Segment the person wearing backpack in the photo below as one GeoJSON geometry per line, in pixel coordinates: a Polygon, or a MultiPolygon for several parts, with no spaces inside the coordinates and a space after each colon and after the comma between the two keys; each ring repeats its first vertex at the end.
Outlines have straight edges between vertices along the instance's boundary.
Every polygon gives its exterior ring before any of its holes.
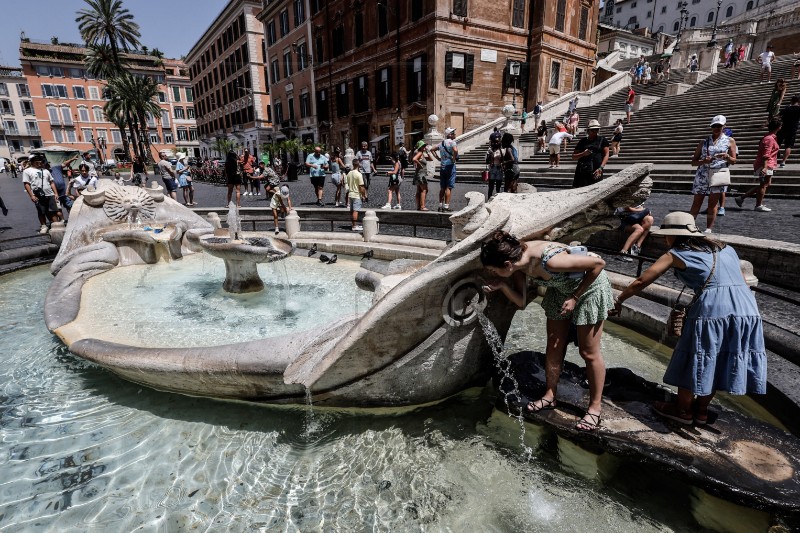
{"type": "Polygon", "coordinates": [[[436,158],[440,160],[440,177],[439,212],[451,212],[450,205],[451,194],[456,182],[456,162],[458,158],[458,148],[455,139],[455,128],[450,127],[445,129],[445,139],[434,149],[433,153],[436,158]]]}
{"type": "Polygon", "coordinates": [[[513,145],[514,139],[513,135],[509,133],[505,133],[502,138],[501,145],[503,152],[503,160],[504,192],[513,193],[517,193],[517,185],[520,172],[518,161],[518,154],[517,150],[513,145]]]}
{"type": "Polygon", "coordinates": [[[405,171],[409,164],[409,151],[405,147],[403,142],[399,142],[398,152],[399,160],[401,168],[399,174],[401,179],[405,179],[405,171]]]}

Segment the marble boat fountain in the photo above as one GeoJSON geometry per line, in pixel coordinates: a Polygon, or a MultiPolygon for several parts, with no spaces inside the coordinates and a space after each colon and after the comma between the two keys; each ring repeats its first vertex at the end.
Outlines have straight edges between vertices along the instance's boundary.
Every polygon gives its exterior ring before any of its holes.
{"type": "MultiPolygon", "coordinates": [[[[482,270],[479,259],[480,243],[495,230],[504,229],[523,239],[584,240],[593,232],[615,226],[614,208],[641,203],[651,191],[650,165],[638,163],[595,185],[577,190],[495,196],[488,204],[481,193],[468,193],[469,205],[451,216],[454,243],[431,262],[399,262],[391,275],[380,277],[362,269],[359,285],[374,289],[372,306],[364,313],[344,315],[314,329],[220,346],[144,347],[101,337],[81,314],[81,291],[88,280],[120,267],[176,261],[187,255],[234,245],[236,232],[223,243],[214,241],[214,226],[168,197],[157,186],[144,190],[107,184],[76,201],[62,247],[51,268],[54,278],[45,301],[45,323],[76,355],[96,363],[133,382],[161,390],[193,395],[284,404],[304,404],[310,398],[315,406],[362,407],[417,405],[441,400],[474,385],[484,385],[492,374],[493,357],[477,317],[483,311],[504,339],[515,311],[496,295],[488,297],[480,290],[482,270]]],[[[741,421],[724,412],[719,416],[734,421],[719,426],[725,437],[682,439],[657,438],[670,430],[650,416],[642,397],[655,394],[652,385],[637,384],[643,391],[631,398],[615,397],[607,409],[610,427],[592,435],[575,435],[571,428],[580,411],[557,410],[529,419],[553,427],[557,433],[621,455],[636,456],[677,470],[713,493],[800,520],[800,447],[796,438],[752,419],[744,430],[741,421]],[[737,475],[725,474],[726,468],[736,468],[737,475]],[[676,442],[683,446],[676,456],[676,442]]],[[[253,283],[255,266],[226,268],[226,280],[238,271],[253,283]]],[[[289,241],[271,240],[270,244],[289,254],[293,246],[289,241]]],[[[585,391],[576,385],[574,405],[583,405],[585,391]]],[[[253,289],[253,284],[232,284],[226,289],[253,289]]],[[[531,392],[538,385],[521,383],[531,392]]]]}
{"type": "MultiPolygon", "coordinates": [[[[169,347],[145,348],[96,337],[89,322],[80,319],[81,289],[86,280],[118,267],[178,259],[187,254],[233,245],[213,242],[214,228],[204,219],[169,198],[157,187],[147,190],[103,184],[92,196],[77,201],[61,249],[51,268],[55,278],[46,298],[46,324],[74,353],[106,367],[125,378],[158,389],[195,395],[283,403],[303,403],[309,390],[316,405],[347,406],[392,406],[420,404],[439,400],[477,383],[484,383],[490,374],[492,358],[476,316],[488,301],[479,288],[482,269],[478,259],[480,242],[495,229],[506,229],[523,238],[539,237],[557,240],[582,240],[597,229],[611,227],[615,207],[641,202],[650,192],[649,166],[636,165],[592,187],[580,190],[498,196],[487,204],[480,193],[469,193],[469,205],[451,217],[457,242],[431,262],[376,281],[373,306],[363,315],[346,316],[308,331],[223,346],[180,348],[169,347]],[[132,205],[153,226],[165,228],[158,236],[136,224],[129,224],[132,205]],[[414,328],[393,327],[400,320],[414,328]]],[[[486,312],[504,336],[514,314],[508,306],[494,305],[486,312]]],[[[254,268],[238,266],[245,279],[252,281],[254,268]]],[[[284,249],[292,245],[274,240],[284,249]]],[[[226,278],[236,269],[228,267],[226,278]]]]}

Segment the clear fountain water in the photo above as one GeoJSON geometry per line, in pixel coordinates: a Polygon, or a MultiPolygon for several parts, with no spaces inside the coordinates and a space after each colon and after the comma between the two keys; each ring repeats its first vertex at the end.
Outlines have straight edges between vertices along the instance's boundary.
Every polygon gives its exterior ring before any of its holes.
{"type": "MultiPolygon", "coordinates": [[[[502,433],[510,430],[495,422],[491,389],[473,389],[440,404],[411,410],[331,410],[314,408],[312,426],[306,425],[305,406],[286,408],[185,397],[142,388],[69,354],[42,323],[42,300],[52,277],[44,266],[0,277],[0,319],[4,361],[0,373],[0,531],[246,531],[587,531],[686,531],[698,528],[688,513],[688,488],[672,479],[644,473],[632,463],[606,484],[585,480],[560,464],[554,447],[545,443],[531,463],[522,459],[517,444],[506,446],[502,433]]],[[[609,365],[624,364],[650,379],[660,379],[668,353],[661,349],[653,356],[653,343],[639,337],[620,337],[620,329],[609,326],[602,345],[609,365]]],[[[544,345],[544,317],[537,305],[517,315],[505,345],[510,352],[544,345]]],[[[137,283],[150,284],[143,268],[138,276],[129,276],[137,283]]],[[[569,359],[579,360],[571,347],[569,359]]]]}
{"type": "Polygon", "coordinates": [[[222,260],[205,254],[195,254],[169,264],[131,266],[113,270],[90,280],[84,287],[79,318],[91,322],[96,338],[143,347],[174,347],[213,346],[283,335],[288,333],[311,329],[349,314],[361,314],[369,308],[372,294],[357,289],[354,279],[360,267],[358,261],[348,261],[345,257],[335,265],[327,265],[314,258],[290,256],[280,262],[258,264],[259,276],[269,284],[268,290],[254,293],[234,294],[221,289],[226,269],[222,260]],[[120,297],[109,300],[108,295],[111,289],[120,297]]]}

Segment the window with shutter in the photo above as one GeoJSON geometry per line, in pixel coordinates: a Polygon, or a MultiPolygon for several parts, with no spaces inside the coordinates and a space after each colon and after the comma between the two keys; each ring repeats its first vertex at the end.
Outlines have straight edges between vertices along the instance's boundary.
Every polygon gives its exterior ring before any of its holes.
{"type": "Polygon", "coordinates": [[[326,90],[321,90],[317,92],[317,116],[320,121],[325,121],[329,120],[329,107],[326,90]]]}
{"type": "Polygon", "coordinates": [[[558,31],[563,32],[565,31],[566,5],[566,0],[557,0],[556,11],[555,29],[558,31]]]}
{"type": "Polygon", "coordinates": [[[411,20],[416,21],[423,17],[423,4],[424,0],[411,0],[411,20]]]}
{"type": "Polygon", "coordinates": [[[407,100],[411,102],[424,101],[427,95],[427,67],[425,59],[425,54],[409,59],[407,66],[407,100]]]}
{"type": "Polygon", "coordinates": [[[354,111],[357,113],[365,112],[369,110],[369,99],[368,82],[366,74],[358,77],[354,81],[354,111]]]}
{"type": "Polygon", "coordinates": [[[581,10],[578,38],[585,41],[587,39],[588,23],[588,18],[589,12],[588,8],[584,7],[581,10]]]}
{"type": "Polygon", "coordinates": [[[354,21],[355,45],[360,46],[364,43],[364,34],[363,13],[359,11],[355,14],[354,21]]]}
{"type": "Polygon", "coordinates": [[[382,3],[377,3],[378,21],[378,35],[381,37],[388,33],[388,17],[386,5],[382,3]]]}
{"type": "Polygon", "coordinates": [[[342,117],[346,116],[350,114],[349,107],[349,96],[346,82],[341,82],[338,86],[336,94],[337,117],[342,117]]]}
{"type": "Polygon", "coordinates": [[[467,6],[467,0],[453,0],[453,14],[462,17],[466,17],[468,9],[467,6]]]}
{"type": "Polygon", "coordinates": [[[445,84],[450,85],[453,81],[453,52],[445,52],[445,84]]]}
{"type": "Polygon", "coordinates": [[[392,72],[391,68],[387,67],[377,71],[376,84],[376,108],[384,108],[391,107],[392,103],[392,72]]]}
{"type": "Polygon", "coordinates": [[[474,55],[470,54],[465,54],[465,83],[467,86],[471,86],[473,82],[474,62],[474,55]]]}
{"type": "Polygon", "coordinates": [[[62,123],[66,126],[72,126],[73,123],[70,106],[62,106],[61,109],[62,123]]]}
{"type": "Polygon", "coordinates": [[[58,109],[53,105],[47,107],[48,114],[51,125],[61,125],[61,120],[58,109]]]}
{"type": "Polygon", "coordinates": [[[549,85],[549,89],[554,90],[559,90],[560,84],[560,63],[556,61],[552,61],[551,64],[549,85]]]}
{"type": "Polygon", "coordinates": [[[525,8],[525,0],[514,0],[513,4],[512,17],[512,26],[519,28],[524,28],[525,26],[524,20],[525,8]]]}

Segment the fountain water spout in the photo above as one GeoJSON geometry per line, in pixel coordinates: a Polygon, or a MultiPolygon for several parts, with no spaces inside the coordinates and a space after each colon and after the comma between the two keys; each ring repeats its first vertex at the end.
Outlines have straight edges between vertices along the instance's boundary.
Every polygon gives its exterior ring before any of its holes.
{"type": "Polygon", "coordinates": [[[241,234],[241,220],[238,213],[238,209],[235,203],[232,200],[229,204],[227,219],[228,228],[231,241],[238,241],[241,234]]]}

